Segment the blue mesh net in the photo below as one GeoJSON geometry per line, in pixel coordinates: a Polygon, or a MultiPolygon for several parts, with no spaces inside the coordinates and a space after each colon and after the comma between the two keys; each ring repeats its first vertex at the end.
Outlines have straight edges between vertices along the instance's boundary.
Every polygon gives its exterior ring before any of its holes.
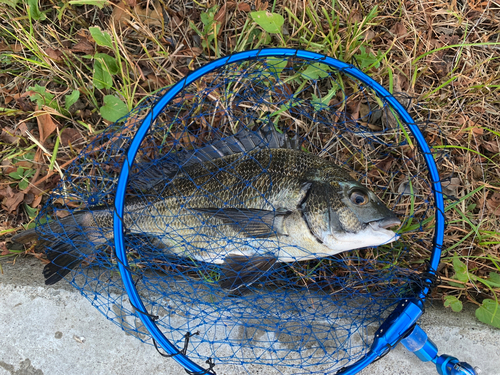
{"type": "MultiPolygon", "coordinates": [[[[125,205],[125,243],[130,271],[148,314],[158,317],[156,322],[165,337],[182,349],[187,332],[192,333],[185,354],[201,363],[210,357],[217,363],[234,364],[250,371],[252,365],[270,365],[277,372],[286,367],[293,367],[297,373],[322,373],[339,369],[360,358],[367,352],[376,329],[400,300],[418,296],[422,286],[421,272],[426,270],[420,260],[432,249],[434,205],[425,164],[414,140],[389,104],[355,79],[318,61],[275,57],[228,64],[199,78],[168,103],[151,127],[133,164],[125,205]],[[402,221],[396,242],[324,256],[281,239],[276,217],[290,215],[290,204],[280,204],[295,187],[279,182],[271,167],[274,150],[264,163],[252,150],[273,150],[281,141],[301,155],[314,155],[344,168],[352,178],[370,188],[402,221]],[[265,265],[247,280],[238,280],[238,287],[223,284],[223,278],[236,269],[223,260],[228,254],[240,253],[244,271],[252,270],[252,252],[263,258],[265,265]],[[288,260],[266,263],[278,254],[288,260]],[[248,170],[240,166],[249,162],[248,170]],[[203,202],[199,208],[192,202],[203,202]]],[[[122,284],[114,252],[112,213],[117,178],[127,149],[140,123],[168,89],[151,96],[121,121],[114,124],[94,140],[70,166],[44,208],[36,227],[50,260],[65,265],[55,276],[49,272],[45,276],[58,278],[61,274],[110,320],[145,343],[154,344],[151,336],[139,320],[142,313],[132,306],[122,284]]],[[[409,97],[398,95],[400,102],[420,117],[409,97]]],[[[422,128],[431,133],[438,131],[422,120],[422,128]]]]}

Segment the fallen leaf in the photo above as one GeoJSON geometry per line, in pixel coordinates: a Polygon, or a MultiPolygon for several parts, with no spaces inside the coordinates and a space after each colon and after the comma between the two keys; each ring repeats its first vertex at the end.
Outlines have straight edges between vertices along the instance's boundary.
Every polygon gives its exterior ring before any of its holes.
{"type": "Polygon", "coordinates": [[[227,5],[225,2],[223,6],[222,6],[214,17],[214,21],[220,24],[220,25],[218,28],[218,35],[220,35],[225,24],[226,20],[226,11],[227,5]]]}
{"type": "Polygon", "coordinates": [[[5,198],[6,197],[12,197],[14,194],[11,187],[8,184],[7,187],[4,189],[0,189],[0,196],[5,198]]]}
{"type": "Polygon", "coordinates": [[[31,206],[34,208],[37,208],[40,204],[42,199],[42,195],[36,195],[33,201],[31,206]]]}
{"type": "Polygon", "coordinates": [[[11,51],[15,53],[18,53],[22,51],[23,49],[23,45],[19,43],[13,44],[7,44],[2,41],[1,43],[0,41],[0,52],[7,51],[11,51]]]}
{"type": "Polygon", "coordinates": [[[231,11],[232,10],[236,9],[237,3],[233,1],[230,1],[225,3],[227,7],[227,10],[231,11]]]}
{"type": "Polygon", "coordinates": [[[239,3],[237,7],[238,9],[239,10],[245,12],[250,12],[251,10],[251,8],[249,4],[247,3],[239,3]]]}
{"type": "MultiPolygon", "coordinates": [[[[138,16],[145,25],[152,26],[162,26],[163,22],[163,14],[160,8],[160,6],[153,3],[153,9],[149,9],[149,7],[143,8],[139,5],[138,5],[133,8],[133,12],[138,16]]],[[[172,22],[178,26],[182,23],[181,19],[175,14],[172,18],[172,22]]]]}
{"type": "Polygon", "coordinates": [[[65,147],[75,143],[79,140],[82,139],[82,136],[78,130],[74,128],[67,128],[62,131],[60,135],[61,143],[65,147]]]}
{"type": "Polygon", "coordinates": [[[255,4],[255,8],[257,11],[266,10],[267,10],[268,6],[268,2],[267,1],[263,2],[261,0],[257,0],[255,4]]]}
{"type": "Polygon", "coordinates": [[[20,109],[25,112],[32,112],[34,109],[34,107],[31,101],[26,97],[22,96],[22,97],[14,98],[20,109]]]}
{"type": "Polygon", "coordinates": [[[402,22],[398,22],[391,28],[391,32],[392,32],[399,38],[401,38],[407,35],[407,31],[403,23],[402,22]]]}
{"type": "Polygon", "coordinates": [[[500,216],[500,194],[499,192],[495,192],[490,198],[486,200],[486,208],[487,206],[489,212],[495,215],[500,216]]]}
{"type": "Polygon", "coordinates": [[[1,242],[0,243],[0,255],[9,255],[10,253],[10,252],[7,248],[6,243],[7,242],[3,241],[1,242]]]}
{"type": "Polygon", "coordinates": [[[57,127],[56,124],[52,118],[50,114],[45,113],[38,116],[37,115],[38,128],[39,126],[40,140],[43,144],[47,138],[54,132],[57,127]]]}
{"type": "Polygon", "coordinates": [[[400,183],[400,184],[397,189],[398,194],[405,195],[418,195],[419,194],[418,190],[415,186],[411,186],[410,183],[410,182],[407,178],[400,183]],[[413,190],[413,194],[412,194],[412,190],[413,190]]]}
{"type": "Polygon", "coordinates": [[[56,216],[60,218],[62,218],[66,217],[70,215],[70,212],[66,210],[57,210],[56,212],[56,216]]]}
{"type": "Polygon", "coordinates": [[[78,33],[77,33],[76,37],[78,41],[71,49],[72,52],[82,52],[87,54],[91,54],[94,52],[95,48],[94,49],[94,44],[90,42],[84,30],[82,30],[78,33]]]}
{"type": "Polygon", "coordinates": [[[458,177],[453,177],[448,180],[441,181],[443,194],[456,197],[458,194],[458,189],[461,185],[461,181],[458,177]]]}
{"type": "MultiPolygon", "coordinates": [[[[124,25],[126,25],[128,21],[129,21],[131,17],[129,12],[124,8],[126,8],[124,4],[120,3],[121,4],[116,4],[113,10],[111,17],[112,22],[116,25],[116,24],[120,23],[124,25]]],[[[135,0],[131,0],[131,1],[135,2],[135,0]]],[[[134,6],[135,8],[135,3],[134,6]]]]}
{"type": "Polygon", "coordinates": [[[2,202],[2,208],[6,210],[9,214],[16,210],[21,202],[22,202],[24,198],[24,194],[23,192],[14,193],[12,197],[6,197],[2,202]]]}
{"type": "Polygon", "coordinates": [[[61,62],[63,61],[62,56],[63,58],[63,54],[61,50],[56,50],[49,47],[44,50],[44,51],[47,55],[50,58],[56,62],[61,62]]]}
{"type": "Polygon", "coordinates": [[[190,47],[178,52],[179,55],[185,55],[193,57],[197,57],[201,55],[203,53],[203,49],[202,49],[198,47],[190,47]]]}
{"type": "Polygon", "coordinates": [[[500,151],[498,139],[494,139],[491,141],[483,141],[481,145],[484,148],[488,151],[496,154],[497,153],[500,151]]]}
{"type": "Polygon", "coordinates": [[[367,30],[367,31],[363,33],[363,37],[365,41],[369,41],[373,39],[375,36],[376,35],[374,31],[370,30],[367,30]]]}
{"type": "Polygon", "coordinates": [[[13,129],[6,127],[4,128],[3,128],[1,133],[0,134],[0,140],[1,140],[6,143],[11,144],[17,144],[19,138],[15,136],[15,132],[13,129]]]}

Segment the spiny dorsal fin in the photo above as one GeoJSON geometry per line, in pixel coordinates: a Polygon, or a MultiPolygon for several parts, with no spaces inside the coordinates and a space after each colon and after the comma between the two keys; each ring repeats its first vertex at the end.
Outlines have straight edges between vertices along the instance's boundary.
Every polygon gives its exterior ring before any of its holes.
{"type": "Polygon", "coordinates": [[[233,135],[226,137],[219,137],[199,149],[193,150],[182,150],[178,152],[172,152],[160,159],[143,166],[138,173],[131,177],[130,182],[131,186],[139,190],[145,191],[151,188],[157,184],[163,182],[172,177],[182,168],[186,168],[193,165],[210,161],[235,154],[250,152],[256,149],[287,149],[300,150],[300,142],[297,135],[291,138],[284,134],[277,131],[273,123],[269,122],[262,126],[256,130],[251,130],[245,127],[233,135]]]}

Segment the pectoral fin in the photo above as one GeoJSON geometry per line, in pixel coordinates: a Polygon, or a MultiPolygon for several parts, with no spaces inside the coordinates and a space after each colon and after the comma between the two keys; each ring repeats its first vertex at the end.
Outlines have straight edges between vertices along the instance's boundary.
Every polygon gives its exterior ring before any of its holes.
{"type": "Polygon", "coordinates": [[[247,287],[261,279],[266,272],[276,263],[277,259],[273,257],[259,256],[253,256],[249,257],[240,255],[230,255],[226,257],[224,262],[221,267],[222,274],[219,281],[221,288],[233,291],[243,287],[247,287]]]}
{"type": "Polygon", "coordinates": [[[193,211],[208,214],[220,220],[225,224],[231,225],[235,231],[243,234],[247,237],[260,238],[265,238],[278,235],[287,235],[283,225],[284,219],[290,212],[278,210],[274,211],[254,209],[224,208],[198,208],[193,211]]]}

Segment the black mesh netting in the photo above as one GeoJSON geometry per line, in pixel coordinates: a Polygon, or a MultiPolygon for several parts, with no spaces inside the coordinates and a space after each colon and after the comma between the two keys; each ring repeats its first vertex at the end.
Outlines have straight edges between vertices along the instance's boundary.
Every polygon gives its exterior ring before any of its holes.
{"type": "MultiPolygon", "coordinates": [[[[201,77],[168,103],[145,137],[133,166],[125,206],[125,239],[129,268],[148,313],[158,316],[157,324],[166,337],[182,349],[186,332],[199,332],[190,339],[186,355],[200,362],[211,356],[218,363],[241,365],[248,370],[254,364],[270,365],[277,371],[284,367],[295,367],[297,373],[332,372],[362,357],[369,347],[376,329],[400,299],[418,296],[424,265],[417,259],[432,248],[434,207],[426,165],[416,143],[392,108],[369,88],[350,77],[323,64],[296,58],[260,58],[226,65],[201,77]],[[271,167],[274,150],[264,163],[249,149],[268,150],[271,142],[283,142],[307,155],[315,155],[344,167],[354,179],[369,187],[401,220],[400,239],[392,243],[325,256],[308,249],[294,250],[274,226],[258,210],[264,210],[274,218],[284,213],[280,202],[295,190],[279,185],[271,167]],[[223,261],[226,255],[240,251],[251,263],[252,251],[265,258],[288,253],[290,260],[278,261],[238,287],[221,287],[226,271],[223,261]],[[241,163],[251,163],[250,169],[240,168],[241,163]],[[254,229],[267,225],[267,233],[254,229]],[[203,202],[201,210],[192,202],[203,202]],[[228,162],[219,161],[234,153],[228,162]]],[[[53,192],[42,213],[37,230],[46,243],[49,258],[57,261],[63,251],[72,256],[66,267],[75,266],[67,277],[107,318],[141,340],[152,345],[153,340],[138,318],[140,314],[130,303],[118,272],[112,233],[112,211],[117,178],[128,146],[146,114],[168,89],[154,95],[94,140],[67,170],[57,190],[53,192]]],[[[408,96],[395,95],[402,104],[416,112],[408,96]]],[[[292,210],[287,202],[285,216],[292,210]]],[[[282,164],[284,169],[298,166],[282,164]]]]}

